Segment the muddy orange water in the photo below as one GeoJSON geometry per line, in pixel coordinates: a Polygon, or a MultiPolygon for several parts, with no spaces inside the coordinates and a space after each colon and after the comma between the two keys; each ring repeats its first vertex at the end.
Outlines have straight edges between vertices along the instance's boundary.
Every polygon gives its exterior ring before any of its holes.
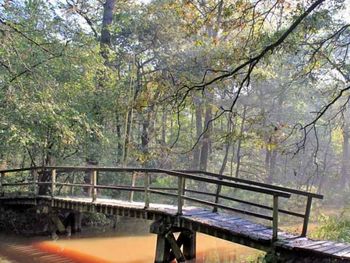
{"type": "MultiPolygon", "coordinates": [[[[44,242],[36,243],[35,246],[41,250],[56,254],[64,255],[78,262],[90,263],[105,262],[125,263],[154,262],[154,258],[156,239],[156,235],[148,235],[146,236],[118,237],[100,238],[90,238],[70,240],[62,240],[55,242],[44,242]]],[[[194,262],[244,262],[247,257],[257,252],[257,251],[222,240],[205,235],[199,234],[197,237],[197,258],[194,262]]]]}
{"type": "MultiPolygon", "coordinates": [[[[130,230],[129,237],[124,225],[122,231],[114,231],[110,229],[106,229],[99,231],[94,230],[91,234],[86,229],[84,234],[75,236],[71,238],[62,237],[56,241],[37,239],[18,238],[6,240],[5,236],[0,236],[0,263],[5,262],[12,262],[29,263],[33,262],[50,263],[60,262],[65,263],[71,262],[82,263],[141,263],[154,262],[156,239],[156,235],[145,233],[136,228],[135,234],[135,224],[130,226],[130,230]]],[[[197,234],[197,259],[191,262],[200,263],[206,263],[247,262],[261,252],[226,241],[215,238],[202,234],[197,234]]]]}

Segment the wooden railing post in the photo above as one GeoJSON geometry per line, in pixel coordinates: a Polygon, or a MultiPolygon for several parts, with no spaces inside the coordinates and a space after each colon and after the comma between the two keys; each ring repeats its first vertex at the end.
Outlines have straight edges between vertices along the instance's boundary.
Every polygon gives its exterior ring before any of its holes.
{"type": "MultiPolygon", "coordinates": [[[[187,178],[183,177],[182,182],[182,194],[184,197],[186,190],[186,179],[187,178]]],[[[186,201],[184,201],[186,200],[182,198],[182,205],[184,206],[186,201]]]]}
{"type": "Polygon", "coordinates": [[[277,240],[278,236],[278,195],[273,195],[273,230],[272,239],[273,241],[277,240]]]}
{"type": "MultiPolygon", "coordinates": [[[[132,188],[135,187],[136,181],[136,174],[134,171],[132,174],[131,182],[131,186],[132,188]]],[[[129,194],[129,201],[132,202],[134,198],[134,192],[132,189],[129,194]]]]}
{"type": "Polygon", "coordinates": [[[54,195],[56,188],[56,169],[52,169],[51,172],[51,196],[53,199],[54,195]]]}
{"type": "Polygon", "coordinates": [[[97,183],[97,171],[95,170],[93,170],[91,176],[91,185],[92,183],[91,190],[92,198],[92,202],[95,202],[97,198],[97,191],[96,187],[97,183]]]}
{"type": "Polygon", "coordinates": [[[3,182],[5,175],[4,171],[3,173],[2,171],[0,174],[0,196],[3,196],[4,195],[3,182]]]}
{"type": "Polygon", "coordinates": [[[38,172],[35,168],[33,171],[33,192],[34,196],[37,196],[39,191],[38,190],[38,172]]]}
{"type": "Polygon", "coordinates": [[[312,202],[312,196],[309,195],[307,198],[307,202],[306,207],[304,218],[303,227],[301,236],[304,237],[306,236],[307,232],[308,225],[310,214],[312,202]]]}
{"type": "Polygon", "coordinates": [[[178,215],[182,215],[183,202],[183,198],[182,197],[184,193],[184,178],[181,176],[179,176],[178,179],[178,209],[177,213],[178,215]]]}
{"type": "Polygon", "coordinates": [[[150,176],[148,172],[145,172],[144,175],[145,183],[144,181],[145,187],[145,193],[144,200],[145,204],[144,209],[149,208],[150,198],[149,192],[150,184],[150,176]]]}
{"type": "MultiPolygon", "coordinates": [[[[219,197],[221,190],[222,186],[223,185],[219,184],[217,186],[215,197],[215,204],[218,204],[219,202],[219,197]]],[[[217,212],[217,208],[218,209],[216,205],[213,209],[213,212],[217,212]]],[[[222,180],[222,177],[220,177],[219,180],[222,180]]]]}

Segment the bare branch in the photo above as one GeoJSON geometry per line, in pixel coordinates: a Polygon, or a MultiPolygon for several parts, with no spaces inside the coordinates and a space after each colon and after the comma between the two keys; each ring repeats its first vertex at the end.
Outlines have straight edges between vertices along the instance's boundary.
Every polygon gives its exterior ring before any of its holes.
{"type": "Polygon", "coordinates": [[[201,90],[210,85],[217,82],[231,77],[240,71],[248,66],[257,64],[267,53],[271,52],[283,43],[285,40],[299,25],[311,12],[326,0],[317,0],[302,14],[298,17],[286,31],[273,43],[265,47],[259,54],[243,63],[235,68],[229,72],[218,76],[209,81],[189,87],[190,90],[201,90]]]}
{"type": "Polygon", "coordinates": [[[29,37],[25,34],[12,25],[1,18],[0,19],[0,23],[1,23],[6,26],[10,28],[14,31],[33,44],[37,46],[44,51],[48,53],[52,54],[51,51],[50,51],[42,45],[31,38],[29,37]]]}

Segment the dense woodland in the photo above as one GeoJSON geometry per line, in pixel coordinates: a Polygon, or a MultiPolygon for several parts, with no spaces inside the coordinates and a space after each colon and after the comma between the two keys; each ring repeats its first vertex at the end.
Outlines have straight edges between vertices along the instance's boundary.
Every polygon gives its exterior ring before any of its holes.
{"type": "Polygon", "coordinates": [[[0,160],[2,168],[49,165],[89,165],[151,167],[204,170],[323,193],[336,192],[343,196],[350,186],[350,138],[349,80],[350,76],[349,53],[350,37],[349,0],[154,0],[150,1],[124,0],[1,0],[0,12],[0,160]]]}

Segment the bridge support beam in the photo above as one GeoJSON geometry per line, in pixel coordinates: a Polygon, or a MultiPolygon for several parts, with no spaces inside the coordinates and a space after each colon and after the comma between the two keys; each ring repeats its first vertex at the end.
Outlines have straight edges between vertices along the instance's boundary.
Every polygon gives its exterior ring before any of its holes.
{"type": "Polygon", "coordinates": [[[74,222],[73,233],[76,232],[81,232],[82,225],[81,227],[82,219],[82,213],[80,212],[74,212],[74,220],[75,218],[74,222]]]}
{"type": "Polygon", "coordinates": [[[150,232],[156,234],[157,234],[157,243],[156,248],[155,263],[159,263],[172,262],[175,258],[179,262],[183,262],[194,259],[196,255],[196,233],[190,230],[182,228],[177,227],[163,221],[155,221],[151,226],[150,232]],[[179,233],[178,237],[176,240],[174,233],[179,233]]]}

